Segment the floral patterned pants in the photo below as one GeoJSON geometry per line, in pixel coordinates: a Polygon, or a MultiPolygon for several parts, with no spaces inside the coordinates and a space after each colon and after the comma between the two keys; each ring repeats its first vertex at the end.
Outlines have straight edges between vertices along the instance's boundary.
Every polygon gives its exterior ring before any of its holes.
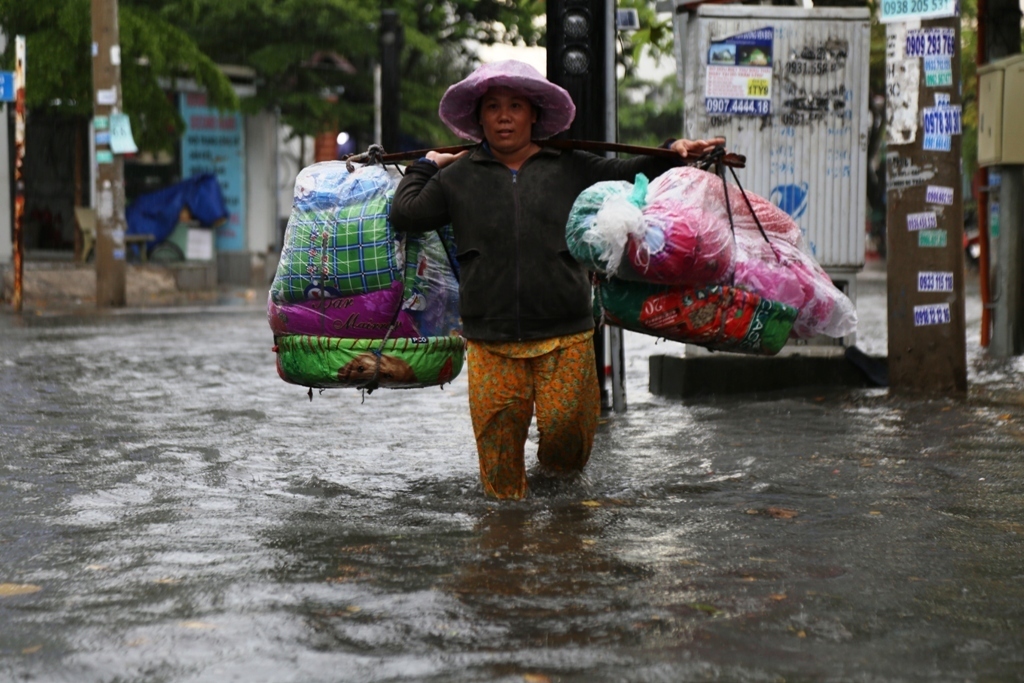
{"type": "Polygon", "coordinates": [[[486,494],[501,499],[522,499],[527,493],[524,450],[530,424],[535,409],[539,434],[538,460],[550,473],[565,474],[581,471],[589,459],[600,414],[600,399],[592,332],[537,341],[504,343],[468,341],[469,404],[478,452],[481,478],[486,494]]]}

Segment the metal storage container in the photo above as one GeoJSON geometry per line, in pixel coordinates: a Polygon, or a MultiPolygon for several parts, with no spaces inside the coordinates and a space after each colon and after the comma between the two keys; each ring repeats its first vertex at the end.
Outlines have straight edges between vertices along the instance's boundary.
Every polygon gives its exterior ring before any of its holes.
{"type": "Polygon", "coordinates": [[[864,266],[867,150],[870,129],[869,86],[870,14],[866,8],[804,8],[740,5],[703,5],[688,10],[680,0],[674,0],[678,74],[685,94],[684,135],[692,139],[723,135],[730,150],[747,156],[747,168],[737,171],[743,187],[771,200],[797,221],[815,258],[854,299],[854,275],[864,266]]]}

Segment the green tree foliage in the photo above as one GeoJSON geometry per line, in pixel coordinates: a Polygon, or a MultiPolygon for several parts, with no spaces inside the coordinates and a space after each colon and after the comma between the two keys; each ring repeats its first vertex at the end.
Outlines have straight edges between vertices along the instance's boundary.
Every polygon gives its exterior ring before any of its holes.
{"type": "MultiPolygon", "coordinates": [[[[380,3],[357,0],[148,0],[166,21],[178,24],[216,63],[246,65],[257,71],[257,94],[243,103],[245,109],[275,109],[296,134],[313,135],[326,130],[346,130],[364,142],[371,140],[373,121],[373,66],[379,57],[380,3]]],[[[429,3],[418,0],[394,0],[390,5],[398,14],[405,34],[401,60],[402,132],[430,143],[450,141],[451,135],[437,117],[437,103],[447,86],[467,74],[476,62],[475,45],[501,42],[536,45],[543,32],[535,20],[545,12],[543,1],[509,2],[505,0],[441,0],[429,3]]]]}
{"type": "Polygon", "coordinates": [[[654,146],[660,145],[667,139],[680,137],[683,118],[683,97],[674,75],[666,78],[661,82],[647,81],[627,75],[619,84],[618,119],[618,136],[620,141],[626,144],[654,146]]]}
{"type": "MultiPolygon", "coordinates": [[[[170,147],[184,127],[175,103],[169,100],[160,83],[176,78],[191,78],[206,89],[213,105],[229,109],[237,108],[238,102],[228,80],[188,35],[144,6],[122,1],[119,14],[120,41],[122,50],[122,98],[124,109],[131,116],[134,136],[141,146],[154,150],[170,147]]],[[[26,36],[27,106],[34,110],[46,109],[70,116],[90,116],[92,112],[91,3],[86,0],[0,0],[0,24],[8,37],[26,36]]],[[[14,52],[13,40],[9,40],[3,59],[6,69],[13,68],[14,52]]]]}
{"type": "MultiPolygon", "coordinates": [[[[296,134],[315,134],[325,130],[346,129],[364,143],[371,139],[373,124],[373,65],[379,54],[378,29],[381,3],[359,0],[119,0],[124,109],[130,114],[138,143],[150,150],[171,147],[184,125],[167,91],[175,78],[189,78],[207,90],[212,106],[228,109],[277,111],[296,134]],[[250,67],[256,74],[257,95],[239,101],[217,64],[250,67]]],[[[401,60],[402,132],[431,143],[453,140],[436,115],[437,102],[447,86],[463,76],[476,65],[475,47],[499,42],[538,45],[544,29],[537,19],[545,14],[544,0],[502,0],[392,0],[404,26],[404,47],[401,60]]],[[[92,113],[90,0],[0,0],[0,24],[7,35],[27,35],[29,76],[28,103],[32,109],[46,108],[84,117],[92,113]]],[[[8,69],[13,62],[13,46],[3,56],[8,69]]]]}
{"type": "Polygon", "coordinates": [[[674,39],[671,14],[655,12],[655,3],[646,0],[619,0],[618,7],[636,9],[640,20],[640,30],[618,33],[620,43],[617,52],[617,61],[622,75],[618,81],[618,139],[625,144],[654,146],[662,144],[666,139],[680,137],[683,117],[683,97],[674,75],[659,81],[641,78],[638,73],[638,65],[642,59],[651,59],[659,64],[664,58],[674,63],[673,49],[674,39]]]}

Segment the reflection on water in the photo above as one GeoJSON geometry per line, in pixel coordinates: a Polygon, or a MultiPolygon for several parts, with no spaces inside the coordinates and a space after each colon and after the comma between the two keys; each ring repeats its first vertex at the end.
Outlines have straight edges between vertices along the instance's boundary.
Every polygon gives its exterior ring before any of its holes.
{"type": "Polygon", "coordinates": [[[558,681],[813,680],[1013,680],[1021,669],[1024,573],[1024,415],[1017,364],[974,362],[970,401],[889,399],[884,392],[783,396],[759,402],[736,398],[683,406],[646,393],[646,346],[627,342],[628,413],[605,416],[585,478],[569,483],[531,481],[532,495],[521,503],[494,503],[481,497],[463,377],[441,391],[326,392],[309,401],[304,390],[277,379],[263,313],[31,321],[0,328],[0,583],[40,589],[0,598],[0,680],[107,681],[303,680],[415,681],[558,681]]]}

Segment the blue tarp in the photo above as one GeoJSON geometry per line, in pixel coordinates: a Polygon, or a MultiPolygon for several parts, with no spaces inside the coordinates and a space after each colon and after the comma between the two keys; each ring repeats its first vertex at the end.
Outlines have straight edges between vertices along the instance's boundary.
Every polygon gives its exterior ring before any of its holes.
{"type": "Polygon", "coordinates": [[[153,240],[147,243],[147,250],[167,239],[177,226],[181,209],[187,207],[192,217],[204,227],[210,227],[229,216],[216,176],[212,174],[199,174],[177,184],[137,197],[126,210],[127,234],[153,234],[153,240]]]}

